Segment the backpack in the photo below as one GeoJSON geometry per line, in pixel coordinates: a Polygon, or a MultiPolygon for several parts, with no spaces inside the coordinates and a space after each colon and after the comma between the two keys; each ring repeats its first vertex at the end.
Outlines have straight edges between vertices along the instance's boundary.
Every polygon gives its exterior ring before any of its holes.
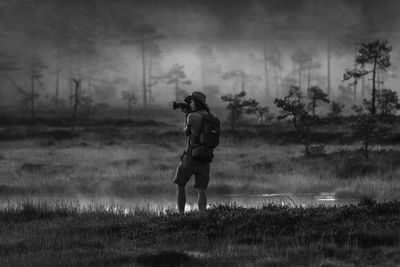
{"type": "Polygon", "coordinates": [[[220,119],[213,114],[209,113],[205,115],[201,114],[203,118],[202,119],[202,123],[200,135],[197,145],[196,143],[192,148],[192,158],[200,162],[206,163],[211,162],[214,156],[213,151],[219,144],[220,134],[220,119]]]}

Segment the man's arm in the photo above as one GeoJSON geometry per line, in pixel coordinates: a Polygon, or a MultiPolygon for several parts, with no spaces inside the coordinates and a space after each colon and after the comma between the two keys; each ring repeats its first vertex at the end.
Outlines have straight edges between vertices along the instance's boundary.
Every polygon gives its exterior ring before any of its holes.
{"type": "Polygon", "coordinates": [[[190,135],[190,130],[189,117],[188,119],[189,115],[190,114],[186,114],[185,117],[183,128],[183,131],[187,137],[188,136],[190,135]]]}

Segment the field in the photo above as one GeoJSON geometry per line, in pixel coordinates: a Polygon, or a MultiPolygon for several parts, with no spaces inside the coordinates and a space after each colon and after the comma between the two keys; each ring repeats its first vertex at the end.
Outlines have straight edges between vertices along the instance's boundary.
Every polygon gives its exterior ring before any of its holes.
{"type": "MultiPolygon", "coordinates": [[[[211,204],[206,212],[191,211],[182,216],[178,215],[174,206],[158,211],[129,203],[128,207],[102,205],[83,207],[77,202],[61,201],[58,196],[68,196],[79,200],[82,196],[109,197],[129,196],[133,199],[160,199],[164,196],[174,196],[176,188],[172,182],[185,142],[184,134],[180,132],[180,118],[170,117],[167,124],[150,120],[132,121],[103,120],[91,125],[81,125],[73,134],[66,125],[57,125],[49,119],[32,125],[2,121],[0,149],[0,191],[3,201],[0,217],[1,238],[0,239],[1,266],[30,265],[67,266],[75,265],[168,266],[241,266],[245,265],[266,266],[353,266],[378,265],[395,266],[400,264],[399,228],[400,218],[400,205],[397,201],[400,189],[400,149],[396,136],[373,146],[370,157],[367,161],[358,150],[360,144],[352,137],[347,121],[321,124],[314,133],[315,139],[326,144],[325,153],[316,157],[305,157],[290,124],[285,122],[273,122],[267,125],[241,124],[236,133],[224,131],[211,168],[211,178],[208,194],[210,198],[226,195],[243,194],[287,194],[332,192],[336,198],[355,199],[362,204],[330,207],[312,205],[306,207],[296,200],[279,204],[260,203],[257,208],[244,208],[231,203],[211,204]],[[31,195],[45,195],[53,201],[39,202],[28,200],[31,195]],[[21,202],[3,202],[21,195],[21,202]]],[[[195,202],[195,193],[190,181],[188,188],[190,202],[195,202]]]]}

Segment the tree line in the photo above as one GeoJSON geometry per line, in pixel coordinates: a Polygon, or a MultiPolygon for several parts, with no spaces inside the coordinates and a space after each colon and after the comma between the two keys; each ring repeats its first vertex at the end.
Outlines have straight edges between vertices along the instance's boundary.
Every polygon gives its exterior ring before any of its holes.
{"type": "MultiPolygon", "coordinates": [[[[353,105],[352,108],[356,115],[352,126],[354,133],[362,143],[361,150],[366,159],[368,158],[370,147],[372,143],[387,136],[393,128],[393,121],[384,118],[393,118],[400,107],[397,92],[387,88],[383,88],[378,90],[376,85],[380,82],[376,79],[378,71],[386,71],[390,65],[390,53],[392,49],[387,40],[382,40],[378,39],[370,42],[362,42],[358,50],[355,60],[354,69],[345,69],[343,77],[344,81],[350,81],[352,86],[365,77],[371,77],[372,81],[372,89],[370,98],[364,99],[362,105],[353,105]]],[[[293,85],[289,89],[287,95],[282,98],[276,98],[274,102],[280,113],[277,120],[289,118],[296,132],[300,143],[304,145],[304,151],[306,156],[312,156],[324,153],[324,144],[319,144],[314,142],[311,137],[311,128],[319,118],[316,109],[321,103],[330,103],[329,117],[340,117],[345,104],[335,101],[330,101],[327,93],[317,86],[310,86],[305,96],[299,86],[293,85]]],[[[249,114],[259,112],[258,117],[269,117],[267,115],[269,108],[261,106],[258,102],[253,99],[245,99],[246,93],[247,92],[243,91],[237,94],[226,94],[221,97],[222,101],[227,102],[227,108],[229,112],[228,119],[231,130],[234,131],[236,123],[242,114],[248,113],[249,114]]]]}

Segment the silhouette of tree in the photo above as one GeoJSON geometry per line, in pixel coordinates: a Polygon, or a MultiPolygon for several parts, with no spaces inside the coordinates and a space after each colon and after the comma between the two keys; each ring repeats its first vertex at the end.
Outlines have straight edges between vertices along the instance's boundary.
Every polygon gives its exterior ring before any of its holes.
{"type": "Polygon", "coordinates": [[[252,99],[247,100],[243,98],[247,95],[245,91],[241,91],[240,93],[234,94],[226,94],[221,96],[221,100],[228,103],[227,108],[229,112],[228,119],[230,126],[232,132],[235,131],[235,126],[238,120],[242,115],[242,114],[246,112],[246,108],[248,113],[251,112],[255,111],[254,109],[258,104],[259,103],[252,99]]]}
{"type": "Polygon", "coordinates": [[[280,109],[280,114],[278,117],[278,121],[289,117],[291,120],[296,131],[298,136],[299,142],[303,144],[305,149],[304,151],[306,156],[312,156],[322,154],[324,151],[324,145],[320,144],[312,144],[311,139],[310,132],[310,128],[314,123],[317,117],[312,115],[306,110],[306,106],[303,102],[301,93],[299,87],[293,86],[290,89],[289,94],[282,99],[276,98],[274,102],[276,106],[280,109]]]}
{"type": "Polygon", "coordinates": [[[371,110],[371,114],[374,115],[376,114],[376,92],[377,74],[380,70],[385,71],[390,65],[390,56],[389,54],[392,49],[388,44],[388,40],[382,40],[378,39],[367,43],[365,42],[361,43],[358,53],[355,60],[355,69],[346,69],[343,78],[347,80],[353,79],[355,84],[357,84],[358,80],[363,76],[370,74],[372,75],[372,87],[371,110]]]}
{"type": "Polygon", "coordinates": [[[308,110],[309,108],[312,112],[313,117],[314,116],[316,107],[318,104],[318,102],[323,102],[328,103],[331,101],[328,99],[328,95],[325,93],[324,93],[322,89],[316,86],[311,86],[313,87],[308,88],[307,93],[308,98],[312,101],[308,104],[308,110]]]}
{"type": "Polygon", "coordinates": [[[383,89],[378,91],[377,92],[377,109],[379,110],[381,115],[385,116],[390,115],[394,115],[396,112],[400,107],[399,101],[397,93],[389,89],[383,89]]]}
{"type": "Polygon", "coordinates": [[[358,118],[356,122],[351,125],[354,130],[354,136],[361,139],[361,151],[367,160],[369,156],[369,150],[372,143],[385,137],[389,134],[392,128],[391,126],[385,126],[379,125],[376,115],[368,114],[363,114],[358,118]]]}
{"type": "Polygon", "coordinates": [[[330,112],[329,110],[328,116],[333,117],[339,117],[342,113],[343,109],[345,106],[344,104],[334,101],[332,101],[330,107],[330,112]]]}

